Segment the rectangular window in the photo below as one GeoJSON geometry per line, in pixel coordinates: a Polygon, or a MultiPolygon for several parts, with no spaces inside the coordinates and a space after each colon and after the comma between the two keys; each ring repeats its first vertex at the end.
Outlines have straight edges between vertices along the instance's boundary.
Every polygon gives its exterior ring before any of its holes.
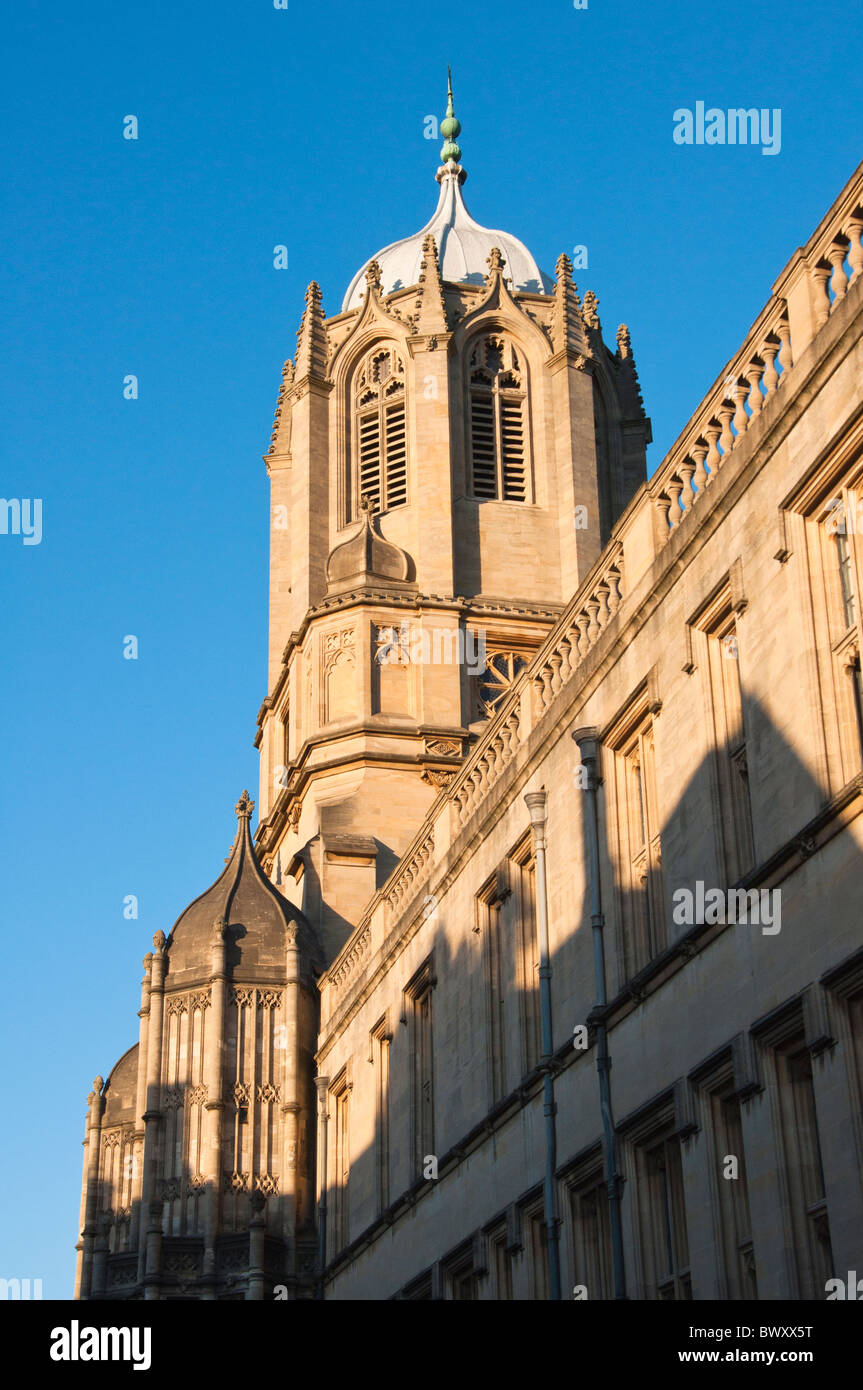
{"type": "Polygon", "coordinates": [[[432,998],[434,982],[431,966],[431,961],[427,961],[405,989],[405,1005],[410,1038],[412,1142],[415,1178],[422,1176],[424,1163],[427,1156],[434,1154],[434,1079],[432,998]]]}
{"type": "Polygon", "coordinates": [[[643,1230],[648,1297],[665,1301],[688,1301],[692,1298],[689,1268],[689,1251],[682,1171],[680,1139],[674,1134],[645,1146],[640,1156],[641,1182],[644,1197],[643,1230]]]}
{"type": "Polygon", "coordinates": [[[495,1104],[507,1094],[507,999],[510,976],[504,917],[504,899],[496,875],[479,894],[477,900],[477,928],[483,940],[485,957],[491,1104],[495,1104]]]}
{"type": "Polygon", "coordinates": [[[520,502],[529,501],[525,410],[527,406],[525,384],[517,353],[510,342],[493,336],[476,342],[470,355],[469,415],[472,495],[478,499],[498,499],[520,502]]]}
{"type": "MultiPolygon", "coordinates": [[[[800,666],[802,714],[812,710],[823,726],[827,757],[827,794],[834,794],[860,772],[863,765],[863,677],[861,673],[861,581],[863,557],[859,532],[863,519],[860,490],[863,485],[863,425],[858,421],[836,445],[814,474],[804,478],[782,505],[781,518],[782,545],[777,557],[783,559],[798,549],[806,557],[798,591],[800,652],[812,650],[816,667],[810,672],[804,660],[800,666]]],[[[820,737],[820,730],[811,730],[809,738],[820,737]]]]}
{"type": "Polygon", "coordinates": [[[527,501],[527,486],[524,429],[524,403],[522,397],[513,393],[505,394],[495,390],[488,395],[485,390],[474,387],[471,392],[471,432],[474,496],[481,499],[498,499],[521,502],[527,501]]]}
{"type": "Polygon", "coordinates": [[[740,1098],[726,1087],[710,1096],[718,1177],[724,1265],[729,1298],[740,1300],[757,1300],[758,1295],[751,1227],[747,1178],[743,1140],[740,1098]]]}
{"type": "Polygon", "coordinates": [[[381,467],[380,422],[379,413],[376,408],[373,412],[361,416],[359,420],[359,499],[366,497],[373,503],[375,512],[381,510],[381,467]]]}
{"type": "Polygon", "coordinates": [[[371,1059],[374,1070],[375,1100],[375,1172],[377,1207],[379,1215],[389,1204],[389,1080],[391,1035],[388,1028],[386,1018],[382,1018],[371,1034],[371,1059]]]}
{"type": "Polygon", "coordinates": [[[823,1298],[826,1281],[833,1276],[833,1262],[811,1056],[801,1035],[776,1050],[779,1108],[788,1181],[799,1284],[799,1296],[803,1298],[823,1298]]]}
{"type": "Polygon", "coordinates": [[[474,1242],[470,1241],[455,1254],[442,1261],[445,1297],[453,1301],[477,1301],[479,1293],[479,1275],[474,1256],[474,1242]]]}
{"type": "Polygon", "coordinates": [[[613,1281],[610,1218],[607,1188],[600,1172],[594,1167],[589,1177],[571,1186],[569,1191],[573,1249],[573,1283],[585,1287],[589,1301],[606,1300],[613,1298],[613,1281]]]}
{"type": "Polygon", "coordinates": [[[333,1111],[333,1177],[331,1207],[332,1211],[332,1229],[335,1253],[344,1248],[349,1239],[349,1188],[350,1166],[349,1103],[351,1087],[347,1080],[347,1075],[344,1071],[331,1088],[333,1111]]]}
{"type": "Polygon", "coordinates": [[[863,1114],[863,991],[851,997],[848,1003],[848,1013],[854,1056],[857,1084],[859,1093],[859,1107],[863,1114]]]}
{"type": "Polygon", "coordinates": [[[848,773],[858,770],[863,753],[863,676],[861,672],[860,649],[856,521],[858,517],[856,491],[844,487],[836,498],[831,499],[820,529],[835,685],[837,689],[841,734],[846,754],[848,773]]]}
{"type": "Polygon", "coordinates": [[[532,1300],[549,1300],[549,1270],[546,1226],[542,1201],[523,1211],[527,1234],[527,1246],[530,1262],[530,1296],[532,1300]]]}
{"type": "Polygon", "coordinates": [[[754,857],[748,752],[741,683],[739,641],[735,616],[730,607],[730,598],[727,591],[724,600],[716,604],[708,617],[707,640],[708,663],[725,858],[725,870],[730,883],[736,882],[753,867],[754,857]]]}
{"type": "Polygon", "coordinates": [[[610,779],[613,805],[616,811],[622,938],[623,969],[625,978],[632,977],[666,947],[661,856],[660,824],[657,793],[654,724],[651,710],[654,706],[646,686],[603,738],[614,759],[610,779]]]}
{"type": "Polygon", "coordinates": [[[535,863],[531,840],[529,836],[518,849],[513,852],[512,861],[517,916],[517,977],[522,1016],[522,1051],[523,1073],[527,1074],[538,1065],[541,1054],[541,1028],[539,986],[539,943],[536,913],[536,896],[535,863]]]}
{"type": "Polygon", "coordinates": [[[386,508],[390,508],[404,504],[407,500],[407,464],[405,406],[402,401],[387,407],[385,415],[385,464],[386,508]]]}
{"type": "Polygon", "coordinates": [[[513,1252],[509,1243],[506,1220],[502,1222],[487,1233],[490,1253],[490,1264],[493,1281],[493,1298],[498,1301],[511,1301],[513,1297],[513,1252]]]}

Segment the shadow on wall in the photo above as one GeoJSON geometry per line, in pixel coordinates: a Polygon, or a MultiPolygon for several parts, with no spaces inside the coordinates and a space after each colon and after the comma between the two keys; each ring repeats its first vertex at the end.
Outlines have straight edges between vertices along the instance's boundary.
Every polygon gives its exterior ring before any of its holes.
{"type": "MultiPolygon", "coordinates": [[[[606,749],[597,800],[608,1007],[597,1013],[587,847],[587,794],[575,785],[579,752],[567,735],[548,752],[548,870],[557,1115],[558,1204],[565,1289],[586,1283],[591,1298],[613,1296],[607,1209],[595,1043],[597,1021],[608,1022],[629,1298],[824,1298],[824,1283],[853,1256],[848,1227],[863,1212],[851,1104],[863,1109],[850,1025],[849,995],[863,992],[859,910],[860,852],[843,826],[841,807],[860,797],[859,777],[830,801],[762,708],[745,702],[746,761],[735,747],[711,750],[663,815],[658,802],[682,732],[660,712],[615,752],[606,749]],[[573,1048],[573,1026],[586,1021],[589,1047],[573,1048]],[[719,1161],[730,1154],[739,1158],[733,1185],[719,1161]]],[[[328,1235],[330,1297],[366,1297],[373,1278],[383,1299],[416,1282],[414,1297],[477,1297],[484,1275],[476,1277],[474,1292],[447,1293],[470,1237],[535,1204],[543,1176],[537,944],[532,906],[526,905],[518,850],[530,819],[511,782],[522,825],[501,867],[476,847],[460,872],[477,901],[475,930],[452,945],[446,897],[430,917],[431,1047],[411,999],[416,976],[395,962],[406,978],[380,1004],[402,998],[401,1014],[390,1023],[387,1183],[382,1186],[380,1144],[350,1153],[347,1211],[328,1235]],[[515,1190],[510,1170],[497,1182],[506,1125],[532,1106],[534,1143],[515,1190]],[[436,1182],[422,1178],[419,1110],[424,1090],[432,1096],[436,1182]],[[436,1214],[423,1243],[414,1219],[431,1198],[436,1214]],[[509,885],[513,905],[495,904],[494,881],[509,885]],[[499,1210],[488,1209],[490,1188],[499,1194],[499,1210]],[[458,1229],[458,1246],[441,1234],[458,1229]],[[411,1213],[402,1241],[398,1223],[411,1213]]],[[[353,1057],[354,1107],[376,1082],[367,1057],[353,1057]]],[[[547,1270],[522,1275],[518,1297],[547,1297],[547,1270]]],[[[428,884],[404,921],[423,916],[428,884]]],[[[521,1234],[519,1261],[531,1263],[527,1234],[521,1234]]]]}
{"type": "MultiPolygon", "coordinates": [[[[859,912],[860,852],[843,826],[842,811],[862,795],[859,776],[830,801],[760,707],[748,700],[744,710],[747,778],[733,791],[723,769],[738,749],[711,750],[664,815],[660,810],[681,730],[660,712],[605,758],[597,799],[608,1007],[597,1012],[587,849],[588,795],[578,784],[578,749],[566,734],[548,749],[545,774],[557,1143],[557,1201],[564,1291],[583,1284],[592,1298],[613,1296],[595,1040],[597,1021],[608,1023],[628,1293],[633,1298],[821,1298],[826,1278],[843,1276],[863,1208],[853,1113],[862,1104],[850,1017],[863,1021],[863,962],[859,912]],[[746,891],[747,921],[710,921],[710,908],[734,886],[746,891]],[[722,1160],[739,1158],[735,1182],[723,1182],[722,1160]],[[573,1026],[585,1023],[589,1047],[573,1047],[573,1026]],[[734,856],[744,869],[732,880],[727,867],[734,856]]],[[[339,1131],[338,1076],[330,1076],[326,1297],[548,1297],[540,1200],[544,1164],[534,869],[524,850],[529,820],[512,766],[500,782],[516,823],[510,853],[496,863],[478,843],[460,869],[476,914],[469,931],[449,918],[446,898],[432,910],[426,973],[395,958],[389,1004],[387,1127],[383,1138],[375,1051],[350,1058],[350,1115],[377,1114],[374,1143],[362,1148],[339,1131]],[[505,1230],[510,1271],[488,1259],[486,1274],[471,1266],[474,1235],[505,1230]],[[422,1176],[427,1155],[435,1157],[436,1179],[422,1176]],[[512,1142],[523,1156],[512,1168],[512,1142]]],[[[185,1168],[124,1217],[162,1266],[162,1298],[200,1298],[206,1229],[233,1224],[214,1244],[219,1297],[245,1297],[249,1266],[262,1269],[262,1297],[271,1298],[291,1260],[282,1198],[246,1192],[241,1175],[227,1174],[218,1193],[185,1168]]],[[[117,1243],[122,1226],[99,1215],[91,1297],[126,1298],[143,1277],[143,1256],[117,1243]]],[[[428,914],[426,885],[405,922],[428,914]]],[[[227,1099],[225,1123],[241,1126],[241,1107],[227,1099]]],[[[465,826],[465,852],[478,827],[465,826]]],[[[185,1095],[174,1117],[188,1114],[185,1095]]]]}

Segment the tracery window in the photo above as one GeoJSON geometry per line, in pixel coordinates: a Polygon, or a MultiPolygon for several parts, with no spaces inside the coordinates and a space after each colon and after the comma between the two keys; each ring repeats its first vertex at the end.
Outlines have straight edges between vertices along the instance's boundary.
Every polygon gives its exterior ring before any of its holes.
{"type": "Polygon", "coordinates": [[[524,502],[529,500],[526,436],[526,395],[524,371],[512,343],[500,336],[491,335],[478,340],[474,345],[468,361],[471,482],[473,496],[479,499],[493,499],[524,502]]]}
{"type": "Polygon", "coordinates": [[[355,378],[354,421],[355,487],[354,515],[359,516],[359,503],[364,496],[370,498],[377,513],[405,504],[408,499],[407,476],[406,411],[405,369],[403,361],[394,347],[378,345],[364,360],[355,378]]]}
{"type": "Polygon", "coordinates": [[[477,689],[479,717],[491,717],[509,691],[515,679],[526,664],[525,658],[514,652],[498,652],[488,657],[485,671],[478,678],[477,689]]]}

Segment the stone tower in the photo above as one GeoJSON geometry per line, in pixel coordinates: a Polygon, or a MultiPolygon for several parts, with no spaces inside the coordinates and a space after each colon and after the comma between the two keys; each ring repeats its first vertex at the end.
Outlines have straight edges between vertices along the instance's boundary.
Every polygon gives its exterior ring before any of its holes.
{"type": "Polygon", "coordinates": [[[285,363],[267,466],[271,484],[269,691],[259,714],[261,820],[257,836],[263,866],[316,927],[328,961],[340,948],[370,898],[392,872],[439,789],[453,776],[476,734],[598,556],[612,524],[643,480],[650,427],[643,410],[628,332],[621,325],[614,353],[604,344],[595,295],[579,296],[564,254],[551,281],[516,237],[480,226],[465,208],[460,148],[450,86],[436,210],[425,228],[384,248],[356,272],[337,315],[325,317],[318,284],[309,285],[294,359],[285,363]]]}
{"type": "MultiPolygon", "coordinates": [[[[597,559],[613,524],[643,480],[650,425],[644,414],[628,333],[621,325],[614,352],[603,341],[595,295],[579,297],[567,256],[559,256],[553,282],[515,236],[481,227],[468,213],[450,88],[436,210],[422,230],[383,249],[356,272],[338,314],[326,318],[317,284],[308,286],[295,357],[284,368],[267,468],[271,483],[269,689],[259,715],[261,807],[255,847],[249,834],[253,805],[245,791],[237,804],[238,830],[225,870],[145,957],[139,1040],[89,1094],[76,1295],[82,1298],[263,1298],[280,1285],[288,1298],[312,1294],[321,1236],[314,1210],[318,979],[395,867],[427,812],[597,559]]],[[[602,584],[608,614],[617,610],[620,573],[612,566],[602,584]]]]}
{"type": "Polygon", "coordinates": [[[249,833],[254,804],[244,792],[237,805],[238,829],[229,858],[218,880],[183,912],[167,937],[159,931],[144,962],[139,1042],[123,1055],[104,1083],[98,1076],[89,1095],[76,1298],[262,1298],[280,1283],[291,1297],[311,1291],[315,1260],[314,1201],[314,1057],[317,1033],[316,978],[323,962],[307,923],[262,875],[249,833]]]}

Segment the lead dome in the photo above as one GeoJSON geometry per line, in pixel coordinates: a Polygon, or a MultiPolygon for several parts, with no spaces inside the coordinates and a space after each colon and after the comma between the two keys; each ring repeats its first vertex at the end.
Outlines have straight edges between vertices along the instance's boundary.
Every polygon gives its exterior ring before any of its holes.
{"type": "Polygon", "coordinates": [[[342,303],[342,313],[358,309],[363,302],[366,272],[373,261],[380,266],[382,294],[387,295],[419,283],[425,237],[432,235],[437,246],[441,278],[455,284],[483,285],[486,279],[488,258],[493,248],[498,248],[504,257],[511,286],[515,291],[548,294],[553,291],[553,282],[540,268],[529,250],[519,239],[507,232],[484,227],[472,217],[465,204],[462,189],[467,173],[458,162],[462,153],[451,137],[460,133],[462,127],[453,113],[451,82],[449,85],[447,113],[439,128],[446,139],[440,154],[444,162],[435,174],[441,188],[438,203],[432,218],[416,233],[391,243],[364,262],[351,281],[342,303]]]}

